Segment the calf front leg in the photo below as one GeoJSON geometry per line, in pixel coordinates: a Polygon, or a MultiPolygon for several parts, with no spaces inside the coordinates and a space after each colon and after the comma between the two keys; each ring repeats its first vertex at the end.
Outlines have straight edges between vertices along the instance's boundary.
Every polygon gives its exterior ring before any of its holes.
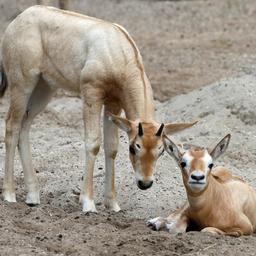
{"type": "MultiPolygon", "coordinates": [[[[85,170],[81,187],[81,192],[79,200],[82,204],[83,212],[97,212],[94,201],[93,196],[93,175],[95,160],[100,148],[101,140],[101,135],[100,120],[101,114],[102,104],[101,100],[94,99],[94,101],[88,100],[88,98],[84,96],[83,108],[85,133],[85,139],[86,159],[86,163],[85,170]]],[[[93,92],[90,93],[93,94],[93,92]]]]}
{"type": "Polygon", "coordinates": [[[219,235],[223,235],[226,233],[221,230],[217,228],[213,227],[207,227],[203,229],[202,228],[201,232],[211,233],[212,234],[219,235]]]}
{"type": "Polygon", "coordinates": [[[104,140],[105,162],[105,179],[104,204],[107,209],[117,212],[121,210],[118,204],[116,199],[115,182],[115,159],[117,154],[118,144],[118,129],[116,125],[108,118],[107,113],[108,112],[118,115],[121,110],[119,106],[113,105],[106,105],[104,113],[104,140]]]}
{"type": "Polygon", "coordinates": [[[170,233],[174,234],[181,233],[187,232],[186,231],[189,221],[188,217],[187,212],[189,205],[187,201],[180,209],[178,209],[169,215],[167,218],[159,217],[154,218],[147,221],[147,225],[153,229],[154,230],[167,229],[170,233]]]}

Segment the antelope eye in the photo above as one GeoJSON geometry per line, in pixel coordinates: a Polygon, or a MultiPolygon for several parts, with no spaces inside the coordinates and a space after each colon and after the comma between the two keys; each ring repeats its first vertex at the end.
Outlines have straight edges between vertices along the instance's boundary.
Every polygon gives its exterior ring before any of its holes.
{"type": "Polygon", "coordinates": [[[180,163],[180,165],[183,169],[184,168],[186,167],[186,161],[185,163],[184,161],[180,163]]]}
{"type": "Polygon", "coordinates": [[[130,145],[129,148],[129,152],[134,155],[136,154],[135,151],[134,147],[132,146],[134,145],[130,145]]]}
{"type": "Polygon", "coordinates": [[[136,144],[136,147],[140,149],[142,147],[138,144],[136,144]]]}
{"type": "Polygon", "coordinates": [[[208,165],[208,168],[211,169],[213,168],[213,163],[212,163],[208,165]]]}

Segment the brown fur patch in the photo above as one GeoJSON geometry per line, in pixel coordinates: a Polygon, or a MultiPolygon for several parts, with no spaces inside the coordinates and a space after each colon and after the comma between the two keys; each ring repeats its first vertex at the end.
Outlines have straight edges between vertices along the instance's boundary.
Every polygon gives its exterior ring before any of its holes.
{"type": "Polygon", "coordinates": [[[191,150],[189,151],[190,155],[194,158],[193,159],[190,164],[191,171],[192,170],[204,170],[205,166],[205,164],[203,160],[201,158],[204,156],[205,152],[204,150],[199,150],[193,149],[195,150],[191,150]]]}
{"type": "MultiPolygon", "coordinates": [[[[142,122],[143,136],[139,137],[138,134],[138,128],[136,129],[136,133],[135,138],[133,144],[137,142],[141,144],[143,152],[143,154],[140,158],[141,168],[142,175],[146,178],[152,175],[153,167],[154,163],[157,159],[153,151],[157,146],[159,142],[160,140],[161,142],[161,137],[157,136],[154,135],[157,131],[158,127],[155,126],[151,123],[146,122],[142,122]]],[[[133,163],[135,163],[136,156],[130,155],[130,158],[133,163]]]]}
{"type": "Polygon", "coordinates": [[[159,139],[155,134],[157,132],[157,128],[151,123],[142,122],[143,133],[142,140],[143,145],[146,150],[149,150],[155,147],[159,139]]]}
{"type": "Polygon", "coordinates": [[[141,163],[143,163],[142,167],[142,171],[145,176],[151,176],[152,174],[153,166],[155,159],[156,161],[156,156],[153,154],[152,149],[154,149],[156,147],[159,140],[159,137],[155,136],[155,134],[157,131],[157,129],[153,124],[144,122],[142,123],[143,131],[142,142],[145,152],[143,156],[141,158],[141,163]]]}
{"type": "Polygon", "coordinates": [[[139,51],[135,44],[135,42],[133,40],[125,30],[124,28],[123,28],[119,25],[114,23],[113,25],[117,28],[118,28],[118,30],[124,34],[127,40],[128,40],[134,51],[135,58],[136,60],[137,66],[139,69],[141,74],[141,78],[143,82],[144,90],[146,90],[146,85],[144,76],[144,72],[145,72],[143,64],[140,62],[139,57],[139,51]]]}

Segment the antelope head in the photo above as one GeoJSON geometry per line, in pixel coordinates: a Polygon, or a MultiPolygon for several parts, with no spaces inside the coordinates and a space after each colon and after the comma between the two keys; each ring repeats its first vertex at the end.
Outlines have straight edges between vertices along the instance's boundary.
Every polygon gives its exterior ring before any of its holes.
{"type": "Polygon", "coordinates": [[[151,187],[154,179],[153,175],[153,171],[156,164],[157,159],[163,154],[164,150],[163,139],[162,139],[164,134],[172,134],[192,126],[197,122],[191,123],[169,124],[159,124],[151,122],[138,122],[129,120],[109,113],[109,117],[119,128],[123,130],[128,134],[129,140],[129,153],[130,158],[135,174],[136,181],[137,185],[140,189],[145,190],[151,187]]]}
{"type": "Polygon", "coordinates": [[[212,150],[210,150],[203,148],[191,148],[182,152],[180,150],[177,145],[166,136],[164,136],[164,145],[167,152],[175,159],[179,166],[182,172],[183,182],[186,188],[187,192],[191,194],[195,194],[200,193],[206,189],[209,183],[209,176],[213,167],[213,161],[215,160],[225,152],[229,144],[230,139],[231,135],[227,134],[212,150]]]}

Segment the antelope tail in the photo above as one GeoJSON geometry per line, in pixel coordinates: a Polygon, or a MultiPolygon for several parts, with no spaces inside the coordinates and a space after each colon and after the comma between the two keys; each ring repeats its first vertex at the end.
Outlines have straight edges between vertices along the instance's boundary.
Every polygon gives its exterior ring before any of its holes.
{"type": "Polygon", "coordinates": [[[6,90],[8,86],[7,78],[5,73],[4,70],[2,63],[0,63],[0,98],[2,98],[3,97],[6,90]]]}

